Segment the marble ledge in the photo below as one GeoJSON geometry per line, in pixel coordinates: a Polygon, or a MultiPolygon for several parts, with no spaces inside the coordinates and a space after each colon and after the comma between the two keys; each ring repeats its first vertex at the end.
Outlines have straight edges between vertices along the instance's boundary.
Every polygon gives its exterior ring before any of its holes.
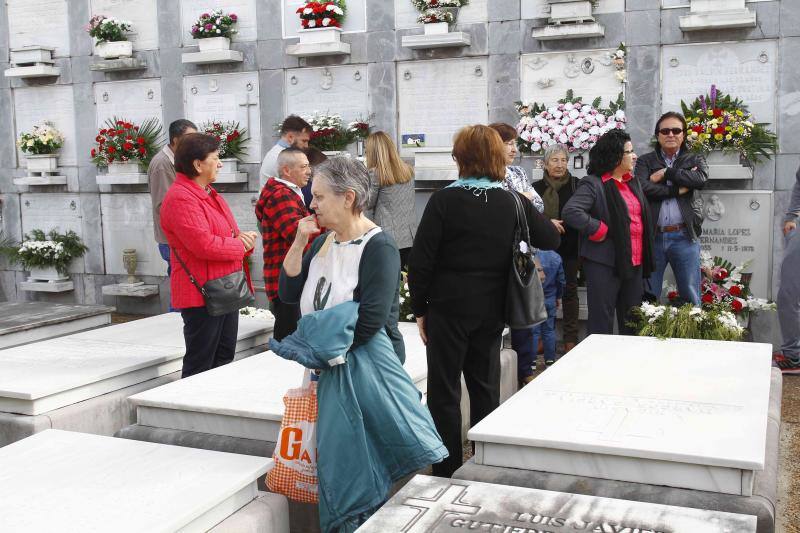
{"type": "Polygon", "coordinates": [[[206,64],[229,63],[244,62],[243,53],[235,50],[216,50],[212,51],[187,53],[182,54],[181,61],[184,64],[206,64]]]}
{"type": "Polygon", "coordinates": [[[411,35],[403,36],[401,42],[402,46],[411,49],[427,49],[440,48],[465,47],[471,45],[471,37],[469,33],[465,32],[451,32],[442,34],[416,35],[411,35]]]}
{"type": "Polygon", "coordinates": [[[136,173],[134,174],[105,174],[97,175],[96,182],[99,185],[147,185],[149,182],[147,174],[141,173],[136,173]]]}
{"type": "Polygon", "coordinates": [[[349,55],[351,52],[351,47],[349,43],[338,41],[333,42],[301,43],[286,46],[286,54],[290,56],[301,57],[314,57],[334,55],[349,55]]]}
{"type": "Polygon", "coordinates": [[[590,23],[549,25],[539,28],[532,29],[532,37],[536,39],[544,41],[549,40],[576,39],[601,37],[605,37],[605,30],[603,26],[595,22],[590,23]]]}
{"type": "Polygon", "coordinates": [[[140,285],[118,284],[114,284],[112,285],[107,285],[102,287],[102,294],[105,296],[128,297],[134,297],[143,298],[153,296],[159,294],[159,285],[140,285]]]}
{"type": "Polygon", "coordinates": [[[60,67],[56,67],[49,65],[32,65],[34,66],[14,67],[7,69],[4,73],[5,77],[10,78],[18,78],[22,79],[31,78],[56,77],[61,76],[61,71],[60,67]]]}
{"type": "Polygon", "coordinates": [[[34,281],[25,281],[19,282],[18,287],[20,291],[56,293],[65,292],[74,290],[74,282],[70,280],[68,281],[42,282],[34,281]]]}
{"type": "Polygon", "coordinates": [[[746,28],[751,28],[756,27],[757,23],[756,18],[756,13],[745,8],[741,10],[724,11],[705,13],[694,13],[680,17],[680,29],[685,32],[692,31],[746,28]]]}
{"type": "Polygon", "coordinates": [[[143,70],[147,68],[147,63],[144,59],[136,58],[120,58],[116,59],[110,59],[97,61],[91,64],[89,68],[91,71],[106,72],[127,71],[136,70],[143,70]]]}
{"type": "Polygon", "coordinates": [[[67,185],[67,177],[62,175],[43,175],[41,176],[27,176],[13,179],[14,185],[21,186],[38,186],[61,185],[67,185]]]}
{"type": "Polygon", "coordinates": [[[218,174],[216,179],[214,183],[219,184],[242,183],[248,183],[248,174],[244,172],[237,172],[233,173],[218,174]]]}

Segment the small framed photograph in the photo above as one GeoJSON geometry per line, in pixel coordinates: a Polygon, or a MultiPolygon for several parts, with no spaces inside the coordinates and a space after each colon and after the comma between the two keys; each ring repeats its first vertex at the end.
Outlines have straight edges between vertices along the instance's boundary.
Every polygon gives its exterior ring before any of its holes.
{"type": "Polygon", "coordinates": [[[401,143],[403,148],[421,148],[425,146],[425,133],[419,133],[417,134],[401,134],[401,143]]]}
{"type": "Polygon", "coordinates": [[[535,157],[533,160],[533,168],[537,170],[542,170],[544,167],[544,161],[543,157],[535,157]]]}

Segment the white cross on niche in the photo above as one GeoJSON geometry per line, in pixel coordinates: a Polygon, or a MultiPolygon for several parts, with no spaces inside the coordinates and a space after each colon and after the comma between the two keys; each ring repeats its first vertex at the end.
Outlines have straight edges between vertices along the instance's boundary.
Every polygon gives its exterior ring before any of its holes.
{"type": "Polygon", "coordinates": [[[481,506],[473,506],[462,500],[469,486],[463,485],[451,484],[447,487],[440,489],[433,497],[429,498],[422,497],[408,498],[402,504],[417,510],[417,515],[401,529],[401,533],[408,533],[412,531],[422,532],[431,531],[443,520],[452,515],[474,515],[481,511],[481,506]]]}

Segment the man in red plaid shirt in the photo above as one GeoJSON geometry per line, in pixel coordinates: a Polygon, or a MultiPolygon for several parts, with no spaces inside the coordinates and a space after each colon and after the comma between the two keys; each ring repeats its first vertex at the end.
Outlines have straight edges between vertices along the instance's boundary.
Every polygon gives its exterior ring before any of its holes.
{"type": "Polygon", "coordinates": [[[278,296],[278,281],[282,263],[295,237],[298,222],[309,214],[303,199],[301,188],[307,184],[311,174],[311,169],[307,158],[303,151],[298,148],[287,148],[278,155],[278,167],[279,177],[271,177],[263,187],[255,209],[262,235],[264,264],[263,270],[266,294],[270,301],[275,320],[273,336],[276,340],[280,340],[294,332],[300,315],[299,304],[292,304],[281,302],[278,296]]]}

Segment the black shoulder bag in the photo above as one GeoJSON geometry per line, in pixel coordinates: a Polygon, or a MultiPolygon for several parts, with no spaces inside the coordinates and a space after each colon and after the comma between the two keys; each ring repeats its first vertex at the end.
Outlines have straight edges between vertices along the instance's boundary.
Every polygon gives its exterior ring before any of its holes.
{"type": "Polygon", "coordinates": [[[200,292],[203,296],[207,312],[211,316],[221,316],[251,305],[255,300],[247,282],[247,277],[245,273],[247,266],[245,259],[243,269],[219,278],[209,280],[201,287],[174,248],[173,252],[187,274],[191,282],[200,292]]]}
{"type": "Polygon", "coordinates": [[[514,233],[512,252],[512,261],[508,280],[505,318],[508,326],[513,329],[523,329],[534,326],[544,321],[548,318],[542,284],[539,277],[532,250],[527,222],[522,202],[517,193],[509,192],[514,200],[516,208],[516,227],[514,233]],[[521,248],[521,242],[526,243],[521,248]]]}

